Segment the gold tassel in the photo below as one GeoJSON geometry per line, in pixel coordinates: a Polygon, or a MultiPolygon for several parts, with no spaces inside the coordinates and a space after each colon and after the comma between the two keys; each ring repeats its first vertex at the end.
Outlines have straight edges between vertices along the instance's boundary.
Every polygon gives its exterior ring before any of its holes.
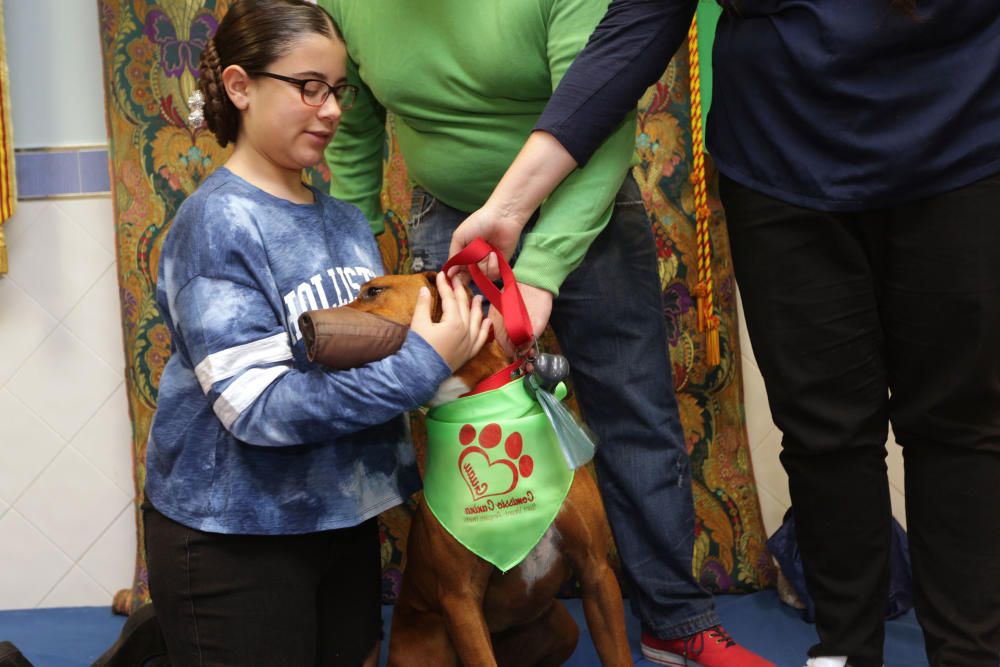
{"type": "Polygon", "coordinates": [[[719,365],[721,361],[720,346],[720,334],[719,330],[720,322],[719,318],[714,316],[709,318],[706,339],[706,360],[709,366],[712,367],[719,365]]]}
{"type": "Polygon", "coordinates": [[[707,315],[709,314],[708,305],[708,289],[705,282],[700,281],[693,287],[692,294],[696,301],[696,325],[699,332],[705,331],[707,324],[707,315]]]}

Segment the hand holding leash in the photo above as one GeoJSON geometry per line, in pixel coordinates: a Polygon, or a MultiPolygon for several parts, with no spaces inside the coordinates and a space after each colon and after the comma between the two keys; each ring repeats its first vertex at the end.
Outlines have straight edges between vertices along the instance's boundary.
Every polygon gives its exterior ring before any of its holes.
{"type": "Polygon", "coordinates": [[[520,350],[532,344],[534,336],[530,320],[511,268],[498,250],[481,238],[477,238],[458,253],[449,258],[440,272],[447,275],[452,267],[465,266],[482,294],[502,316],[509,340],[516,349],[520,350]],[[502,291],[495,286],[478,267],[478,263],[487,258],[494,253],[499,264],[499,271],[504,286],[502,291]]]}
{"type": "MultiPolygon", "coordinates": [[[[487,204],[467,217],[453,233],[448,256],[455,255],[474,240],[481,237],[490,238],[493,245],[506,260],[513,255],[527,219],[514,220],[509,211],[496,210],[487,204]]],[[[499,265],[496,256],[491,254],[478,263],[478,267],[483,270],[489,279],[494,280],[500,278],[499,265]]]]}
{"type": "MultiPolygon", "coordinates": [[[[525,303],[525,308],[528,314],[533,339],[537,340],[545,330],[550,316],[554,297],[549,291],[522,283],[515,283],[525,303]]],[[[517,349],[507,336],[503,316],[496,308],[491,307],[488,315],[493,322],[493,329],[495,338],[508,356],[520,358],[530,355],[533,346],[531,341],[521,348],[517,349]]],[[[490,256],[495,262],[495,255],[490,256]]]]}

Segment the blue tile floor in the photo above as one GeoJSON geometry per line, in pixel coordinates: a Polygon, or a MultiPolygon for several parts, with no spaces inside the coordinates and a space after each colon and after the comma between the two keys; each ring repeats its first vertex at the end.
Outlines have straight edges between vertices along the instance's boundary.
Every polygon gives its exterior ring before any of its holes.
{"type": "MultiPolygon", "coordinates": [[[[64,608],[0,612],[0,640],[10,640],[38,667],[77,667],[91,664],[116,638],[124,619],[111,614],[108,606],[64,608]]],[[[803,667],[806,649],[815,641],[814,627],[802,621],[798,613],[779,602],[774,591],[764,591],[748,596],[717,596],[717,606],[726,628],[740,643],[773,661],[780,667],[803,667]]],[[[923,650],[921,631],[912,612],[888,623],[885,654],[887,667],[925,667],[927,663],[923,650]]],[[[589,638],[579,600],[568,600],[567,605],[581,628],[581,640],[575,653],[567,664],[571,667],[595,667],[600,664],[589,638]]],[[[653,664],[641,659],[638,648],[638,624],[629,614],[628,629],[637,667],[653,664]]],[[[384,607],[383,613],[387,629],[392,607],[384,607]]]]}

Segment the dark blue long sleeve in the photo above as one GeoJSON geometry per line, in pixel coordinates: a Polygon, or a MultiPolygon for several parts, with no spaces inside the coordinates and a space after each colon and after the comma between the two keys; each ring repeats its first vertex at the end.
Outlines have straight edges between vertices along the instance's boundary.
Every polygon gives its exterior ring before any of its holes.
{"type": "Polygon", "coordinates": [[[614,0],[584,49],[564,76],[545,109],[535,128],[553,134],[580,165],[584,165],[601,143],[634,107],[645,90],[657,80],[685,37],[697,4],[697,0],[614,0]]]}
{"type": "MultiPolygon", "coordinates": [[[[841,3],[824,0],[727,0],[715,34],[712,102],[705,141],[720,172],[743,185],[783,201],[815,210],[856,211],[889,206],[958,188],[1000,171],[1000,4],[995,0],[922,0],[915,17],[894,9],[888,0],[841,3]]],[[[563,79],[535,128],[552,133],[581,165],[662,71],[683,39],[696,4],[693,0],[615,0],[587,45],[563,79]]]]}

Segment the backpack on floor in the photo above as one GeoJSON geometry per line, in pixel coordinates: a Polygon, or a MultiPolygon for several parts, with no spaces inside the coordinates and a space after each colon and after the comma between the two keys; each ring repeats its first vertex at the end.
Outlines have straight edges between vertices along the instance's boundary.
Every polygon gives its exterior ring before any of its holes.
{"type": "MultiPolygon", "coordinates": [[[[795,535],[795,524],[791,509],[785,513],[782,525],[767,541],[768,549],[777,562],[784,578],[792,589],[793,596],[786,595],[779,584],[779,594],[783,602],[800,610],[807,622],[814,622],[815,614],[814,604],[807,590],[802,563],[795,535]]],[[[913,590],[907,536],[901,525],[893,517],[892,522],[892,536],[889,568],[890,576],[886,617],[890,619],[902,615],[913,607],[913,590]]]]}

